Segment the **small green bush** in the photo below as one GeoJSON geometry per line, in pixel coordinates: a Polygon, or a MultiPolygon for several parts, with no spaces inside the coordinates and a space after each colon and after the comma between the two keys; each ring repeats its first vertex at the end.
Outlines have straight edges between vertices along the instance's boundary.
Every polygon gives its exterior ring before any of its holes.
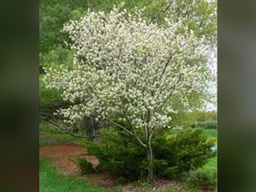
{"type": "MultiPolygon", "coordinates": [[[[154,174],[159,177],[171,179],[184,172],[188,172],[189,170],[197,168],[205,164],[208,159],[216,154],[216,152],[211,151],[210,147],[213,146],[213,141],[204,136],[201,129],[185,129],[183,130],[177,130],[173,131],[167,130],[165,132],[158,135],[153,139],[154,163],[154,174]]],[[[100,165],[102,169],[118,177],[129,180],[135,180],[139,178],[147,176],[147,168],[146,149],[141,146],[133,137],[122,131],[116,129],[100,130],[100,139],[96,141],[87,144],[87,148],[88,152],[96,156],[99,160],[100,165]]]]}
{"type": "Polygon", "coordinates": [[[189,170],[198,168],[204,165],[210,157],[216,156],[216,151],[211,151],[211,146],[213,146],[215,142],[215,139],[209,139],[203,135],[203,129],[185,129],[181,130],[176,130],[171,132],[167,132],[159,136],[155,139],[154,143],[155,159],[162,159],[166,161],[166,165],[161,167],[162,169],[158,170],[161,176],[170,179],[184,172],[188,172],[189,170]]]}
{"type": "Polygon", "coordinates": [[[195,170],[188,172],[185,176],[185,180],[187,184],[190,188],[195,188],[205,190],[213,190],[216,188],[217,184],[217,169],[213,168],[215,169],[201,169],[195,170]]]}
{"type": "Polygon", "coordinates": [[[76,162],[79,167],[81,175],[89,174],[91,173],[95,173],[96,171],[96,170],[93,165],[89,162],[88,162],[86,158],[82,157],[78,157],[80,156],[76,157],[75,160],[74,158],[75,164],[76,162]]]}
{"type": "Polygon", "coordinates": [[[100,139],[97,141],[87,143],[87,148],[88,152],[96,156],[99,160],[100,165],[102,169],[118,177],[123,181],[127,178],[127,181],[132,180],[136,180],[141,176],[145,176],[147,168],[146,165],[146,153],[145,149],[138,145],[136,141],[124,132],[113,129],[101,129],[100,132],[100,139]]]}

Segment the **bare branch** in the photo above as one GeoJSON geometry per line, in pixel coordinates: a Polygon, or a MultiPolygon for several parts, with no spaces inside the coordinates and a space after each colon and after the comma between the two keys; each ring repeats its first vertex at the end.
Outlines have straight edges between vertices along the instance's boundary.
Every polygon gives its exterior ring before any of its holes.
{"type": "Polygon", "coordinates": [[[129,131],[128,129],[124,127],[119,124],[116,123],[108,118],[107,117],[107,121],[108,121],[114,125],[122,129],[131,135],[134,136],[143,147],[146,147],[146,143],[145,145],[138,136],[137,133],[136,133],[134,128],[132,127],[133,132],[129,131]]]}
{"type": "Polygon", "coordinates": [[[134,136],[134,134],[126,128],[117,123],[116,123],[108,118],[106,118],[107,120],[108,121],[112,124],[122,129],[131,135],[134,136]]]}
{"type": "Polygon", "coordinates": [[[50,120],[46,119],[44,119],[45,121],[53,125],[54,127],[55,128],[65,134],[68,134],[74,137],[79,138],[95,138],[95,136],[85,136],[74,134],[71,132],[70,132],[72,129],[72,127],[71,127],[66,130],[54,122],[50,120]]]}
{"type": "Polygon", "coordinates": [[[174,106],[173,109],[175,110],[178,106],[182,100],[184,97],[185,99],[186,94],[187,95],[190,88],[190,86],[186,91],[185,93],[180,99],[174,106]]]}

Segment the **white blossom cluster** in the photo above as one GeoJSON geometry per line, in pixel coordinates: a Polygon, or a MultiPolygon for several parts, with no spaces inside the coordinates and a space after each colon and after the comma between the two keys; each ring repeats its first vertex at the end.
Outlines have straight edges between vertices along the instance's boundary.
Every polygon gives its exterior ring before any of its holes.
{"type": "Polygon", "coordinates": [[[153,130],[158,127],[162,126],[171,120],[170,112],[174,112],[169,98],[176,96],[182,102],[186,102],[186,97],[192,92],[197,90],[203,83],[205,79],[202,73],[202,60],[207,57],[207,49],[204,38],[198,39],[194,36],[193,31],[189,31],[187,27],[181,23],[166,22],[166,26],[162,28],[141,18],[140,13],[133,17],[124,9],[120,7],[114,7],[110,13],[98,12],[89,12],[85,17],[78,21],[71,21],[64,26],[63,31],[67,33],[71,41],[69,45],[75,52],[74,57],[74,64],[72,70],[63,67],[58,70],[50,68],[48,69],[44,79],[48,88],[55,88],[61,91],[63,99],[75,103],[68,108],[57,111],[68,119],[68,123],[73,123],[87,115],[96,114],[98,118],[103,118],[111,121],[116,118],[128,121],[132,126],[138,130],[153,130]],[[179,31],[182,27],[183,31],[179,31]]]}

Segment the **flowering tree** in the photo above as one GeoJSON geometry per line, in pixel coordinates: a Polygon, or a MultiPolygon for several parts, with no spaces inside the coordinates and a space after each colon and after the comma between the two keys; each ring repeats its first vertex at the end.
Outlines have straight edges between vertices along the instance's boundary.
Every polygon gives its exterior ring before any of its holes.
{"type": "Polygon", "coordinates": [[[171,120],[170,113],[173,112],[173,106],[178,102],[186,103],[186,98],[193,92],[201,88],[204,83],[205,77],[202,73],[203,71],[201,62],[207,57],[207,49],[203,38],[199,39],[194,36],[193,31],[189,31],[187,27],[180,22],[173,23],[166,20],[166,26],[160,27],[141,18],[140,11],[133,17],[124,9],[115,6],[109,14],[102,12],[89,12],[87,16],[78,21],[71,21],[64,26],[63,31],[67,33],[71,41],[69,45],[74,51],[74,63],[71,70],[62,66],[58,69],[49,68],[44,79],[48,88],[57,88],[62,94],[63,99],[75,103],[67,108],[58,110],[58,113],[63,115],[67,120],[67,122],[73,124],[77,121],[91,115],[97,119],[103,119],[124,130],[133,137],[135,137],[140,145],[145,148],[149,164],[148,175],[151,180],[153,176],[153,152],[151,144],[154,136],[165,124],[171,120]],[[127,126],[117,123],[121,121],[125,121],[127,126]]]}

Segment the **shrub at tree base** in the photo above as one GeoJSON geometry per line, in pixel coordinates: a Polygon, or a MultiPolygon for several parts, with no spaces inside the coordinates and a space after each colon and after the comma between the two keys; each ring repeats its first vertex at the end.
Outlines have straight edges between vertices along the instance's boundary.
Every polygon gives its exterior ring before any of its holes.
{"type": "Polygon", "coordinates": [[[96,168],[94,168],[92,164],[85,159],[87,158],[79,157],[79,156],[75,158],[74,161],[79,167],[80,171],[80,174],[83,175],[97,172],[96,168]]]}
{"type": "MultiPolygon", "coordinates": [[[[175,130],[175,132],[171,130],[167,130],[163,133],[157,135],[153,142],[154,152],[154,174],[159,177],[171,179],[174,178],[182,173],[201,167],[208,159],[216,154],[216,152],[211,151],[210,148],[213,144],[213,140],[208,140],[202,133],[202,129],[187,129],[185,130],[175,130]]],[[[99,141],[89,142],[87,149],[89,152],[97,157],[103,170],[123,179],[130,180],[134,180],[145,177],[147,175],[148,165],[146,152],[145,148],[141,147],[134,138],[128,137],[126,132],[113,129],[101,130],[99,141]]]]}
{"type": "Polygon", "coordinates": [[[208,159],[216,154],[215,152],[212,152],[210,148],[214,145],[215,141],[214,139],[209,139],[203,135],[203,129],[186,129],[182,130],[170,131],[160,135],[155,140],[155,145],[154,143],[155,151],[155,159],[162,159],[166,161],[166,166],[162,166],[158,174],[159,175],[170,179],[176,175],[181,173],[186,172],[192,169],[195,169],[204,165],[208,159]]]}
{"type": "Polygon", "coordinates": [[[216,188],[217,178],[217,169],[199,169],[197,170],[191,171],[186,174],[184,178],[190,188],[200,189],[199,188],[206,190],[213,190],[216,188]]]}
{"type": "Polygon", "coordinates": [[[126,179],[131,180],[135,180],[139,177],[145,176],[147,174],[146,159],[146,150],[136,143],[137,142],[134,138],[130,137],[124,132],[112,129],[107,130],[101,130],[100,135],[100,140],[88,143],[87,148],[88,152],[96,156],[99,160],[100,166],[103,170],[121,178],[122,180],[126,179]]]}

